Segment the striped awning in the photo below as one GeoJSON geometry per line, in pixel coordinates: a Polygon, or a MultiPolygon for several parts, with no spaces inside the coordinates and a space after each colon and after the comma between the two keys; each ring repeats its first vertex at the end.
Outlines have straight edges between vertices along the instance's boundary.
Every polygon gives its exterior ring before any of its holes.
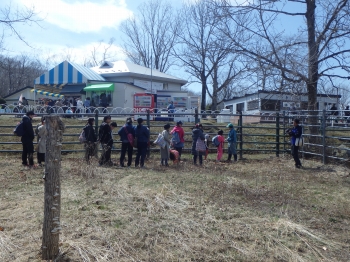
{"type": "Polygon", "coordinates": [[[55,67],[51,69],[42,75],[36,78],[34,82],[35,85],[54,85],[77,84],[81,84],[86,83],[89,81],[106,81],[103,77],[94,71],[84,66],[79,65],[68,61],[64,61],[55,67]]]}
{"type": "Polygon", "coordinates": [[[34,93],[40,94],[51,97],[63,98],[64,96],[65,95],[61,95],[57,93],[52,93],[47,91],[35,89],[31,89],[31,92],[36,92],[34,93]]]}

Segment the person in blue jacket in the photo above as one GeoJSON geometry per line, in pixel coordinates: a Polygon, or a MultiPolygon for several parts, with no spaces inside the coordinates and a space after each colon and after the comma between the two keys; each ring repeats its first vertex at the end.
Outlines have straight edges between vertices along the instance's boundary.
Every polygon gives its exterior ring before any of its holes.
{"type": "Polygon", "coordinates": [[[233,154],[234,158],[234,161],[237,161],[237,154],[236,149],[237,137],[236,132],[232,123],[229,123],[227,126],[230,130],[228,134],[227,143],[228,141],[228,157],[227,162],[230,162],[233,154]]]}
{"type": "Polygon", "coordinates": [[[144,163],[146,156],[150,135],[149,129],[145,126],[142,125],[143,121],[142,117],[137,119],[138,125],[134,128],[135,132],[135,136],[137,140],[137,155],[135,161],[135,167],[137,167],[140,165],[141,168],[144,168],[144,163]]]}
{"type": "Polygon", "coordinates": [[[132,162],[133,146],[130,142],[128,138],[128,134],[132,134],[133,140],[135,137],[135,132],[134,127],[131,122],[133,122],[131,118],[127,118],[126,120],[126,124],[119,129],[118,134],[120,137],[120,141],[122,142],[120,160],[120,165],[121,167],[125,167],[124,163],[126,152],[128,152],[128,158],[127,167],[130,167],[132,162]]]}
{"type": "Polygon", "coordinates": [[[288,135],[291,137],[291,153],[294,159],[296,168],[301,168],[302,166],[302,165],[299,158],[299,146],[296,146],[295,143],[297,138],[301,138],[302,134],[302,127],[298,124],[300,123],[299,119],[294,119],[293,124],[293,129],[289,130],[287,130],[288,135]]]}

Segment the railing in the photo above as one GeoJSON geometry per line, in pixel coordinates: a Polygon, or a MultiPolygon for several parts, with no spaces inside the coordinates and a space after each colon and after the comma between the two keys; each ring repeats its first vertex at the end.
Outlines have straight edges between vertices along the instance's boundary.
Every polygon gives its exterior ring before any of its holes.
{"type": "MultiPolygon", "coordinates": [[[[348,161],[350,154],[350,133],[349,120],[343,117],[335,117],[324,111],[303,112],[303,114],[293,115],[283,112],[267,112],[256,114],[221,114],[209,112],[199,113],[194,108],[186,112],[183,110],[170,113],[163,109],[146,110],[142,111],[129,108],[94,108],[94,110],[85,109],[74,114],[60,113],[59,106],[55,113],[60,114],[68,129],[64,134],[62,153],[80,152],[84,151],[78,140],[79,135],[84,125],[87,117],[95,117],[95,131],[97,132],[102,117],[108,114],[121,123],[127,117],[143,117],[151,131],[151,140],[155,140],[156,136],[162,131],[165,122],[175,123],[179,119],[184,119],[184,128],[186,132],[185,141],[185,151],[191,151],[191,128],[200,121],[204,126],[204,131],[212,137],[217,134],[218,130],[222,129],[228,132],[226,126],[228,122],[234,122],[238,137],[237,148],[240,158],[253,154],[273,154],[277,156],[289,152],[289,137],[285,136],[286,129],[291,127],[293,118],[299,118],[303,129],[304,145],[300,150],[304,157],[313,157],[320,158],[324,164],[329,160],[348,161]],[[228,121],[220,122],[218,116],[228,121]],[[74,115],[78,119],[68,119],[74,115]],[[160,121],[151,121],[159,118],[160,121]]],[[[16,153],[21,152],[20,139],[11,133],[17,121],[14,117],[23,115],[23,111],[18,113],[6,112],[1,114],[10,116],[0,125],[0,153],[16,153]]],[[[114,134],[115,142],[114,152],[120,150],[120,143],[116,134],[114,134]]],[[[40,112],[42,108],[36,108],[37,116],[48,114],[40,112]]],[[[151,147],[150,151],[157,151],[158,147],[151,147]]],[[[216,147],[211,147],[211,151],[215,151],[216,147]]]]}

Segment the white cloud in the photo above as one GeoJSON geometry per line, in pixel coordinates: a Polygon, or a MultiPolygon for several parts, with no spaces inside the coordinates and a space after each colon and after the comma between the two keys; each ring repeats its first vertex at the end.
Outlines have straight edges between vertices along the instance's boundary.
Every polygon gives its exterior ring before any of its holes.
{"type": "MultiPolygon", "coordinates": [[[[96,53],[95,57],[98,62],[102,62],[103,58],[103,52],[105,48],[109,46],[107,43],[93,42],[84,45],[72,47],[61,45],[56,45],[42,46],[38,55],[39,59],[44,62],[48,64],[49,68],[53,67],[65,60],[68,60],[82,65],[88,62],[92,61],[92,50],[96,49],[96,53]]],[[[122,48],[118,45],[112,44],[108,49],[107,56],[106,60],[113,62],[119,60],[126,60],[127,58],[124,53],[122,48]]]]}
{"type": "Polygon", "coordinates": [[[23,4],[27,6],[34,6],[36,11],[39,12],[39,16],[43,18],[47,22],[64,29],[79,33],[84,32],[97,32],[105,27],[115,28],[124,20],[131,16],[132,12],[128,9],[124,0],[99,0],[95,1],[91,0],[87,1],[72,1],[68,3],[62,0],[18,0],[23,4]]]}

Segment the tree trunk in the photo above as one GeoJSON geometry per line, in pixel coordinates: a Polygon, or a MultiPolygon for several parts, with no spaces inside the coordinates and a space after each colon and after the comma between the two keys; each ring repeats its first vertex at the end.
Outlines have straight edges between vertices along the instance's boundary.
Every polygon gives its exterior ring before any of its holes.
{"type": "Polygon", "coordinates": [[[213,70],[213,83],[212,100],[212,105],[211,109],[212,111],[216,111],[217,110],[218,94],[219,85],[218,82],[218,68],[216,65],[213,70]]]}
{"type": "Polygon", "coordinates": [[[205,111],[206,109],[206,93],[207,89],[206,78],[204,75],[204,72],[203,72],[201,77],[202,91],[201,107],[201,111],[205,111]]]}
{"type": "Polygon", "coordinates": [[[307,0],[307,11],[305,15],[306,16],[308,31],[308,48],[309,52],[308,61],[308,80],[307,84],[308,94],[308,107],[310,118],[309,123],[311,124],[310,131],[311,134],[317,134],[317,127],[314,125],[317,125],[317,112],[314,110],[317,110],[317,92],[318,70],[318,47],[316,43],[316,38],[315,31],[316,33],[315,24],[315,13],[316,5],[314,0],[307,0]]]}
{"type": "Polygon", "coordinates": [[[47,129],[47,137],[45,163],[45,185],[44,208],[43,238],[42,243],[42,260],[52,260],[59,254],[59,233],[61,232],[60,219],[60,203],[61,205],[60,197],[61,193],[60,178],[61,148],[62,133],[65,127],[58,116],[46,116],[45,121],[46,122],[45,126],[47,129]]]}

